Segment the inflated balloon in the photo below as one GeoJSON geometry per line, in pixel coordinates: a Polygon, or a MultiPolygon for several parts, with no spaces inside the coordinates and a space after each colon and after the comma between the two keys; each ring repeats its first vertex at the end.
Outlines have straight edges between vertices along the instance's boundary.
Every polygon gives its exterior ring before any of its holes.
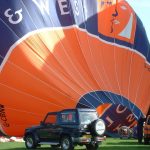
{"type": "Polygon", "coordinates": [[[0,42],[0,126],[2,131],[8,135],[23,136],[25,128],[39,123],[43,118],[47,112],[58,111],[67,108],[71,108],[88,107],[97,109],[100,116],[105,119],[106,124],[111,131],[114,131],[122,125],[134,126],[137,119],[138,119],[146,114],[150,105],[150,53],[149,55],[150,48],[143,25],[133,10],[126,1],[122,0],[30,0],[0,0],[0,33],[1,37],[0,42]],[[118,115],[123,115],[126,119],[116,121],[118,115]]]}

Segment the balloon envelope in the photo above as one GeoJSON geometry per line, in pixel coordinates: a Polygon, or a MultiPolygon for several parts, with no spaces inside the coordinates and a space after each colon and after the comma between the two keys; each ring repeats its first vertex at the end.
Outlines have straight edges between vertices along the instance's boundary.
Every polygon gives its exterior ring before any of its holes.
{"type": "Polygon", "coordinates": [[[39,123],[43,118],[47,112],[58,111],[67,108],[71,108],[88,107],[97,109],[99,116],[106,118],[107,127],[112,125],[111,131],[117,128],[118,124],[114,125],[108,117],[114,117],[113,120],[116,120],[120,112],[124,113],[127,120],[126,124],[131,127],[135,121],[132,120],[138,119],[146,114],[150,105],[150,56],[149,52],[150,48],[143,25],[133,10],[125,0],[109,0],[78,0],[13,0],[13,2],[8,0],[0,0],[0,32],[1,36],[0,43],[0,126],[2,131],[8,135],[23,136],[25,128],[39,123]],[[111,115],[117,110],[116,116],[111,115]]]}

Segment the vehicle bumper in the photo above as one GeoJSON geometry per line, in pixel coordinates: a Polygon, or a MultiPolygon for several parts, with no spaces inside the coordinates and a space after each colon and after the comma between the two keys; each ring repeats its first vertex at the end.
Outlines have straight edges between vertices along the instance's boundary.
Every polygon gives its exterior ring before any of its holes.
{"type": "Polygon", "coordinates": [[[80,143],[84,144],[93,142],[98,143],[104,141],[106,138],[106,136],[100,137],[99,136],[93,137],[90,135],[86,135],[81,137],[75,138],[73,138],[73,142],[76,143],[80,143]]]}

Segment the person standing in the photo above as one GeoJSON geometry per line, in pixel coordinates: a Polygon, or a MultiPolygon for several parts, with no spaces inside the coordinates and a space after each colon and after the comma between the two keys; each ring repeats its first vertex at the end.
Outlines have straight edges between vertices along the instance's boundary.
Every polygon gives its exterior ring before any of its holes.
{"type": "Polygon", "coordinates": [[[144,121],[147,119],[142,117],[138,120],[137,127],[137,131],[138,143],[141,144],[142,143],[143,135],[143,127],[144,121]]]}

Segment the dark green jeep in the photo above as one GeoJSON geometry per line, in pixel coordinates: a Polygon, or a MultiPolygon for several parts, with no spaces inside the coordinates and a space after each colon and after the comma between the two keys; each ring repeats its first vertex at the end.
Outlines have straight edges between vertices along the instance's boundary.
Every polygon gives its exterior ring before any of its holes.
{"type": "Polygon", "coordinates": [[[95,109],[68,109],[58,112],[56,112],[48,113],[45,118],[44,121],[41,122],[39,126],[35,126],[30,128],[26,128],[24,137],[26,148],[29,149],[35,148],[38,146],[42,144],[48,144],[55,148],[60,146],[62,150],[73,150],[75,145],[86,145],[87,150],[94,150],[98,149],[98,145],[106,138],[102,135],[104,135],[105,129],[105,125],[103,121],[104,120],[99,119],[97,113],[95,109]]]}

